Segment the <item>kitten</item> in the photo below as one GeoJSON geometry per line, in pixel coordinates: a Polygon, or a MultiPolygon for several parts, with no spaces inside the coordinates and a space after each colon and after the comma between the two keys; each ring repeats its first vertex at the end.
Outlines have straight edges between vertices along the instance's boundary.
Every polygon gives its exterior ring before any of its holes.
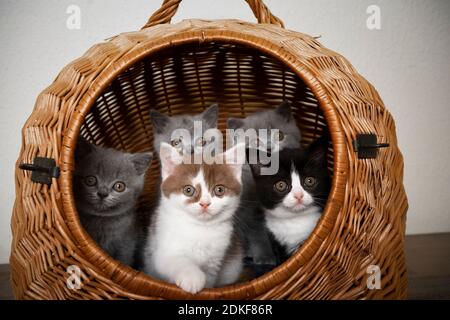
{"type": "Polygon", "coordinates": [[[133,266],[136,245],[139,235],[139,231],[136,220],[135,206],[144,186],[144,177],[152,159],[152,153],[125,153],[117,150],[96,146],[80,138],[78,142],[75,157],[76,161],[74,174],[73,191],[80,220],[84,228],[97,243],[102,248],[113,258],[129,266],[133,266]]]}
{"type": "Polygon", "coordinates": [[[250,164],[256,183],[260,202],[264,209],[267,227],[284,250],[284,259],[292,254],[309,236],[317,224],[327,200],[331,185],[331,179],[328,172],[326,155],[328,144],[327,137],[322,137],[311,144],[306,150],[296,149],[286,149],[279,152],[279,171],[273,175],[261,175],[262,164],[250,164]]]}
{"type": "MultiPolygon", "coordinates": [[[[220,135],[220,131],[217,129],[218,113],[218,104],[212,104],[200,114],[185,114],[169,116],[156,110],[150,110],[150,118],[153,129],[153,144],[156,155],[159,154],[161,144],[166,143],[172,145],[181,154],[199,154],[204,152],[208,152],[210,148],[214,148],[214,144],[210,138],[205,133],[207,131],[216,135],[220,135]],[[187,132],[191,137],[184,137],[182,131],[187,132]],[[201,124],[201,130],[194,129],[197,124],[201,124]]],[[[144,226],[148,226],[155,208],[153,206],[148,208],[139,208],[139,217],[144,226]]],[[[138,248],[139,253],[138,260],[138,264],[139,270],[143,268],[145,258],[142,256],[143,250],[138,248]]],[[[160,189],[157,189],[154,195],[155,199],[161,199],[160,189]]],[[[161,181],[160,176],[157,182],[156,180],[156,185],[160,185],[161,181]]],[[[145,245],[145,241],[138,246],[145,245]]],[[[148,235],[147,230],[144,234],[148,235]]]]}
{"type": "Polygon", "coordinates": [[[146,263],[145,272],[152,276],[175,284],[187,292],[196,293],[207,287],[222,286],[236,282],[241,273],[243,256],[238,235],[235,231],[233,216],[238,205],[241,188],[241,179],[242,163],[230,162],[235,152],[245,153],[244,145],[240,144],[221,155],[226,162],[222,164],[192,164],[180,163],[184,159],[175,148],[162,142],[160,152],[162,181],[160,202],[153,217],[145,253],[145,259],[146,263]]]}
{"type": "Polygon", "coordinates": [[[206,130],[217,128],[218,112],[218,104],[213,104],[203,112],[195,115],[184,115],[168,116],[155,110],[151,110],[150,113],[154,134],[154,151],[159,152],[161,143],[164,142],[170,144],[174,147],[181,153],[189,154],[202,152],[203,148],[206,148],[212,141],[203,137],[206,130]],[[180,129],[187,130],[190,134],[190,139],[183,139],[182,135],[176,132],[180,129]],[[194,122],[199,121],[202,126],[201,132],[194,132],[194,122]]]}
{"type": "MultiPolygon", "coordinates": [[[[264,216],[261,212],[261,208],[257,196],[255,183],[249,166],[244,164],[242,177],[243,183],[243,192],[241,198],[241,205],[236,215],[240,221],[240,231],[243,236],[245,247],[246,255],[253,263],[253,267],[257,267],[254,264],[274,266],[277,262],[267,231],[264,224],[264,216]]],[[[269,131],[273,129],[278,129],[280,133],[276,136],[272,134],[258,136],[256,141],[252,140],[248,142],[250,147],[255,147],[266,150],[268,152],[276,152],[285,148],[299,148],[301,136],[300,132],[292,115],[290,104],[285,101],[274,109],[257,112],[248,116],[244,119],[236,118],[228,118],[228,129],[256,129],[254,130],[264,129],[269,131]]],[[[265,272],[257,270],[257,274],[265,272]]]]}
{"type": "Polygon", "coordinates": [[[286,148],[296,148],[300,147],[301,135],[293,116],[289,102],[283,101],[277,108],[256,112],[247,116],[246,118],[229,118],[227,123],[229,129],[242,129],[246,130],[251,129],[255,129],[258,133],[261,128],[269,131],[273,129],[278,129],[279,133],[276,137],[274,134],[266,135],[264,134],[258,135],[257,140],[253,140],[249,141],[249,147],[257,147],[267,151],[268,152],[276,152],[286,148]]]}

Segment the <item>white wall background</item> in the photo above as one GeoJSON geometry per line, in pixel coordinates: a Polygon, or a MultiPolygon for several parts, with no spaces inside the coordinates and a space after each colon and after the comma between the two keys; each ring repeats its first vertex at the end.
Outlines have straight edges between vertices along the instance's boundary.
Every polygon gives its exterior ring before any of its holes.
{"type": "MultiPolygon", "coordinates": [[[[445,0],[264,0],[272,12],[283,20],[287,28],[314,35],[322,35],[320,42],[347,57],[364,77],[373,83],[396,120],[399,143],[405,159],[405,183],[410,205],[407,221],[407,234],[443,232],[450,232],[450,219],[448,202],[450,193],[450,36],[450,1],[445,0]],[[367,7],[373,4],[381,8],[381,30],[370,30],[366,27],[367,7]]],[[[84,53],[90,46],[118,33],[139,29],[160,5],[163,0],[0,0],[0,73],[0,182],[0,263],[8,263],[11,239],[10,220],[15,195],[14,184],[14,166],[20,147],[22,126],[31,112],[37,95],[51,83],[63,66],[84,53]],[[81,8],[81,30],[66,29],[67,7],[73,3],[81,8]]],[[[174,20],[193,18],[236,18],[254,22],[252,13],[243,0],[184,0],[174,20]]]]}

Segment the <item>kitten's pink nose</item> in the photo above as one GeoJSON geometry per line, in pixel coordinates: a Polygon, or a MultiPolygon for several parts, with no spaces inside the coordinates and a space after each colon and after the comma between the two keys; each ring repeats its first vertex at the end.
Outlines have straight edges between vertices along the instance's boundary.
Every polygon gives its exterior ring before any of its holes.
{"type": "Polygon", "coordinates": [[[205,209],[203,210],[207,209],[210,204],[210,202],[200,202],[199,205],[203,208],[201,209],[205,209]]]}
{"type": "Polygon", "coordinates": [[[303,196],[303,192],[294,192],[294,198],[298,200],[300,202],[303,198],[304,194],[303,196]]]}

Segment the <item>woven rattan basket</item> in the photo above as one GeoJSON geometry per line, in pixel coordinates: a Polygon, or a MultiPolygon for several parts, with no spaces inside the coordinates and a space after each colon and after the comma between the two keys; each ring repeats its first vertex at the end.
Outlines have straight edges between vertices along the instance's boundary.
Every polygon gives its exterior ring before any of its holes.
{"type": "MultiPolygon", "coordinates": [[[[114,260],[98,247],[80,225],[72,192],[72,174],[74,166],[74,150],[79,134],[98,144],[134,152],[152,149],[152,131],[149,114],[151,107],[172,115],[199,112],[215,101],[220,105],[219,127],[224,129],[228,116],[241,117],[259,109],[276,107],[283,99],[291,103],[298,125],[302,132],[302,143],[307,144],[327,130],[331,136],[333,153],[330,157],[330,166],[333,170],[332,190],[321,220],[308,240],[294,256],[273,271],[252,281],[222,288],[206,289],[194,297],[206,299],[329,299],[406,298],[407,283],[404,252],[404,237],[407,202],[403,186],[403,158],[397,146],[394,122],[373,86],[360,76],[344,57],[324,47],[313,37],[284,29],[283,23],[259,0],[247,0],[259,23],[250,23],[237,20],[185,20],[176,24],[169,24],[181,0],[165,0],[162,6],[149,20],[142,30],[122,34],[92,47],[80,58],[67,65],[52,84],[38,96],[34,109],[23,129],[22,146],[16,168],[16,199],[12,219],[13,240],[10,261],[14,293],[17,299],[57,299],[150,298],[181,299],[193,297],[175,286],[155,280],[114,260]],[[54,159],[57,167],[39,176],[52,179],[50,184],[32,182],[32,173],[18,169],[20,164],[38,162],[37,157],[54,159]],[[77,266],[81,272],[81,288],[69,286],[71,266],[77,266]],[[380,268],[380,288],[368,286],[373,265],[380,268]],[[377,142],[358,141],[359,134],[373,134],[377,142]],[[389,147],[377,150],[375,142],[388,143],[389,147]],[[365,152],[375,151],[375,156],[363,160],[365,152]]],[[[151,199],[157,187],[158,164],[154,163],[146,184],[145,199],[151,199]]]]}

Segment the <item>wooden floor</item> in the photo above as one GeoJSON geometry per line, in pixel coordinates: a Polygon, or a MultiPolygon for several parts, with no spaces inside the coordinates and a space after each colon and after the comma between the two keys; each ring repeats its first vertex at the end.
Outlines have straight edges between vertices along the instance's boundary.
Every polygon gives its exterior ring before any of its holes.
{"type": "Polygon", "coordinates": [[[408,273],[408,290],[410,299],[450,299],[450,233],[445,233],[441,234],[406,236],[406,253],[408,273]]]}
{"type": "MultiPolygon", "coordinates": [[[[450,233],[441,234],[421,235],[407,236],[406,241],[406,253],[407,263],[409,288],[408,286],[409,299],[450,299],[450,233]]],[[[9,265],[0,265],[0,300],[9,299],[13,299],[9,281],[9,265]]]]}
{"type": "Polygon", "coordinates": [[[1,300],[13,299],[13,296],[10,284],[9,269],[9,265],[5,264],[0,264],[0,300],[1,300]]]}

